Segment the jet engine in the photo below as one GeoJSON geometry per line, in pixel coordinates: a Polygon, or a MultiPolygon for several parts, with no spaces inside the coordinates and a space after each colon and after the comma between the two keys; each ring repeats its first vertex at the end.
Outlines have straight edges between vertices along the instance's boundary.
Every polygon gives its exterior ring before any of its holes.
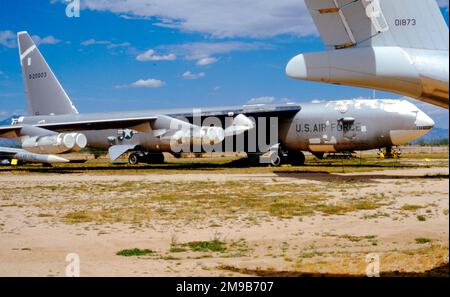
{"type": "Polygon", "coordinates": [[[32,153],[41,154],[58,154],[70,152],[75,152],[85,148],[87,145],[87,139],[85,135],[80,133],[60,133],[60,134],[48,136],[27,136],[22,138],[22,148],[32,153]]]}
{"type": "Polygon", "coordinates": [[[196,129],[193,131],[185,130],[181,130],[174,133],[170,140],[171,147],[175,147],[181,145],[203,145],[205,144],[210,145],[214,145],[219,143],[223,141],[225,137],[225,132],[223,128],[217,127],[201,127],[200,129],[196,129]]]}

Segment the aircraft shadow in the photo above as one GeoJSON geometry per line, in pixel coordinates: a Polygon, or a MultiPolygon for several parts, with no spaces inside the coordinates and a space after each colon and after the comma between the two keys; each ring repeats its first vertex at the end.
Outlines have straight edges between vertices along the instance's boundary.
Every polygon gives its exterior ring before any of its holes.
{"type": "MultiPolygon", "coordinates": [[[[224,266],[220,269],[243,274],[261,277],[335,277],[366,277],[366,275],[330,274],[332,273],[307,273],[291,271],[276,271],[272,270],[252,269],[241,269],[231,266],[224,266]]],[[[449,263],[444,263],[432,269],[424,272],[405,272],[397,271],[387,272],[383,272],[379,275],[382,277],[449,277],[449,263]]]]}
{"type": "Polygon", "coordinates": [[[304,180],[308,180],[324,182],[331,182],[335,181],[344,182],[358,182],[373,183],[377,183],[381,180],[390,180],[407,179],[411,180],[418,179],[416,180],[431,179],[448,179],[449,175],[442,174],[432,175],[406,175],[399,174],[393,175],[385,174],[378,172],[371,174],[360,174],[344,175],[336,173],[322,172],[300,171],[273,171],[277,176],[285,178],[295,178],[304,180]]]}

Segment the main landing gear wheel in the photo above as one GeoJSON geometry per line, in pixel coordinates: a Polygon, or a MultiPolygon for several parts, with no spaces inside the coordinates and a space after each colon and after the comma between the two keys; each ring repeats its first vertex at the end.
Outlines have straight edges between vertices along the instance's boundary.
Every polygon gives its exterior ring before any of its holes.
{"type": "Polygon", "coordinates": [[[274,167],[278,167],[281,166],[282,162],[280,155],[276,153],[275,153],[271,155],[270,160],[270,165],[274,167]]]}
{"type": "Polygon", "coordinates": [[[290,151],[288,155],[288,160],[291,165],[296,166],[302,166],[305,164],[306,158],[303,152],[290,151]]]}
{"type": "Polygon", "coordinates": [[[134,153],[130,154],[130,155],[128,159],[128,163],[131,165],[138,165],[139,163],[140,157],[137,153],[134,153]]]}
{"type": "Polygon", "coordinates": [[[163,164],[165,163],[165,159],[164,154],[160,153],[148,153],[145,159],[147,164],[163,164]]]}

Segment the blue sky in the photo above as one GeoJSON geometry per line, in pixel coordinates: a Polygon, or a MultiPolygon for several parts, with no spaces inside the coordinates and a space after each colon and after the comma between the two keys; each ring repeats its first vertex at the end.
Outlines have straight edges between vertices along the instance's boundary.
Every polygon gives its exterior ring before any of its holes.
{"type": "MultiPolygon", "coordinates": [[[[80,112],[87,112],[186,107],[217,106],[263,102],[278,102],[289,101],[304,102],[316,99],[344,99],[373,96],[371,90],[291,80],[284,73],[285,64],[298,53],[323,50],[323,45],[302,0],[213,0],[126,0],[82,0],[81,18],[68,18],[65,13],[66,5],[60,0],[0,0],[0,119],[14,113],[25,113],[26,107],[15,37],[16,32],[26,30],[33,35],[48,62],[80,112]]],[[[439,127],[448,128],[448,111],[420,103],[421,107],[435,119],[439,127]]],[[[378,98],[400,98],[394,94],[377,92],[378,98]]],[[[448,1],[440,1],[443,6],[442,10],[448,23],[448,1]]]]}

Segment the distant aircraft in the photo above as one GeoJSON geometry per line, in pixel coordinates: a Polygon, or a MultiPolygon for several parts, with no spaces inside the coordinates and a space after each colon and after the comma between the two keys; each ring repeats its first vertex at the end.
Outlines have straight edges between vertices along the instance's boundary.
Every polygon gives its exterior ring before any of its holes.
{"type": "Polygon", "coordinates": [[[449,29],[435,0],[304,0],[328,50],[323,52],[301,54],[292,59],[287,65],[286,72],[289,77],[296,79],[346,85],[388,91],[414,98],[448,109],[449,105],[449,29]]]}
{"type": "Polygon", "coordinates": [[[206,150],[205,145],[214,146],[214,150],[235,151],[243,151],[252,156],[261,156],[259,160],[277,166],[283,163],[302,165],[305,161],[304,151],[309,151],[319,157],[331,152],[347,152],[396,146],[412,141],[430,131],[434,125],[434,121],[414,105],[407,101],[391,100],[350,100],[305,104],[259,105],[203,109],[199,112],[187,109],[83,114],[79,113],[58,81],[27,32],[19,32],[18,37],[21,62],[30,115],[12,119],[11,125],[0,127],[0,137],[20,139],[23,149],[33,153],[44,154],[57,154],[80,150],[86,147],[108,150],[112,161],[129,152],[129,164],[160,162],[164,160],[163,152],[168,152],[178,156],[180,151],[174,149],[181,145],[189,149],[201,143],[201,150],[206,150]]]}

